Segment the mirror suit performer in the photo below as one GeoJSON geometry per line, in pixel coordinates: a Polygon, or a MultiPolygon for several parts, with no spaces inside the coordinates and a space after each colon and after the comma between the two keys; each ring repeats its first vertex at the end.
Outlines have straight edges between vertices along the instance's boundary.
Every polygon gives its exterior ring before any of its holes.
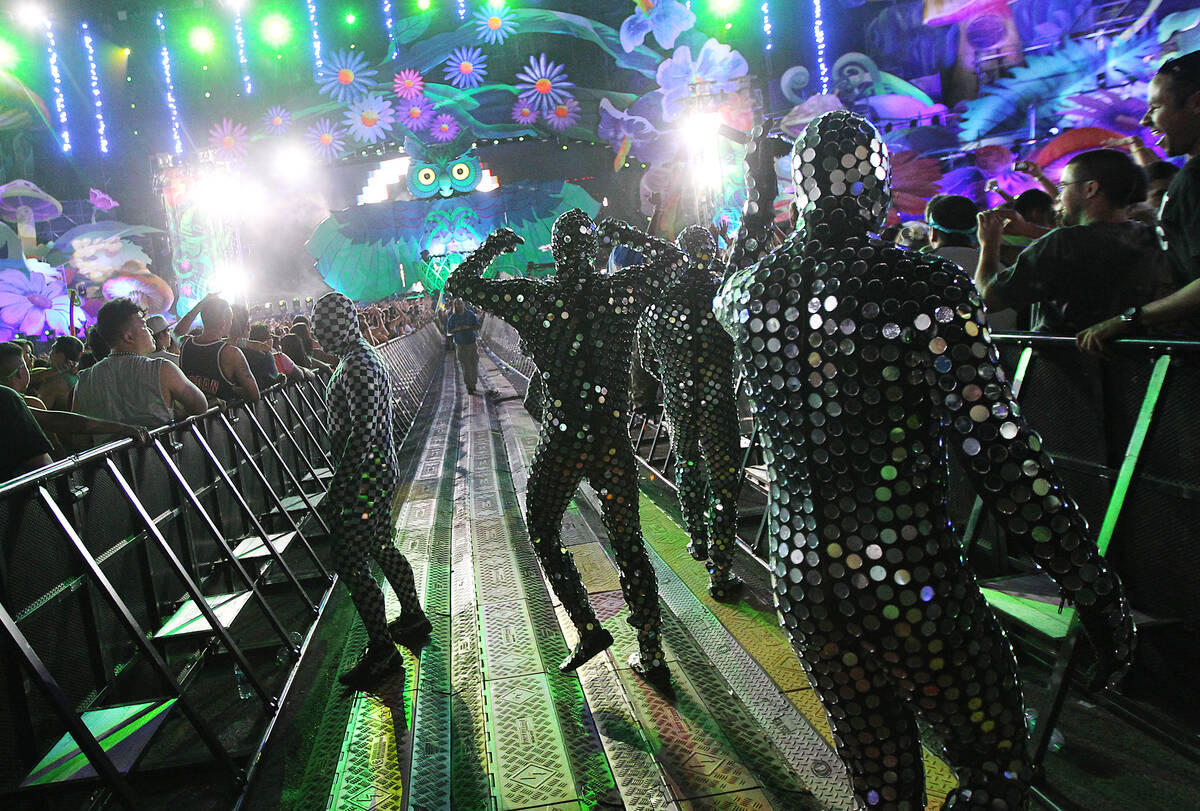
{"type": "Polygon", "coordinates": [[[681,231],[674,245],[616,221],[605,221],[600,227],[602,238],[631,248],[667,273],[682,265],[678,280],[652,301],[638,322],[637,341],[644,366],[663,383],[665,413],[675,460],[674,471],[680,505],[690,537],[688,549],[693,558],[706,562],[710,577],[709,593],[720,601],[736,600],[744,585],[731,571],[737,529],[740,480],[740,441],[733,364],[733,344],[712,313],[712,301],[720,282],[713,274],[718,246],[708,229],[692,225],[681,231]]]}
{"type": "Polygon", "coordinates": [[[393,439],[392,401],[388,372],[378,353],[361,337],[355,303],[341,293],[329,292],[315,303],[312,332],[325,350],[342,358],[328,384],[330,448],[334,469],[327,494],[319,506],[329,525],[336,570],[347,587],[367,631],[369,646],[356,666],[339,677],[343,684],[366,690],[390,674],[402,670],[402,659],[394,643],[413,645],[428,636],[432,628],[419,603],[411,566],[393,542],[392,503],[399,477],[393,439]],[[371,571],[371,559],[379,564],[401,603],[401,617],[387,624],[384,596],[371,571]]]}
{"type": "Polygon", "coordinates": [[[792,150],[799,222],[797,231],[761,262],[730,274],[718,295],[714,310],[733,337],[748,378],[770,475],[770,558],[778,613],[825,708],[859,803],[871,809],[924,809],[922,753],[915,720],[919,716],[935,730],[960,781],[945,805],[948,809],[1022,809],[1030,776],[1022,698],[1012,648],[964,561],[947,513],[947,449],[951,447],[1011,541],[1051,575],[1077,609],[1097,659],[1098,682],[1120,675],[1133,646],[1133,627],[1118,577],[1108,569],[1035,434],[1021,416],[987,332],[984,311],[970,278],[947,260],[901,250],[868,236],[881,226],[889,204],[890,161],[880,134],[862,117],[839,110],[812,121],[792,150]]]}
{"type": "Polygon", "coordinates": [[[657,581],[640,532],[637,465],[628,438],[628,395],[631,348],[636,321],[659,287],[660,279],[638,267],[605,276],[595,270],[599,242],[594,222],[582,211],[574,208],[555,220],[551,242],[556,274],[548,280],[480,278],[485,268],[500,254],[514,250],[523,240],[508,228],[495,231],[449,276],[448,290],[513,325],[537,366],[544,398],[539,440],[527,485],[527,523],[534,548],[553,589],[579,633],[579,642],[559,670],[568,673],[612,644],[613,636],[598,622],[573,559],[561,540],[561,522],[582,478],[586,477],[600,496],[603,522],[616,557],[622,591],[630,611],[629,621],[636,631],[640,650],[630,656],[630,667],[655,683],[670,681],[661,643],[657,581]]]}

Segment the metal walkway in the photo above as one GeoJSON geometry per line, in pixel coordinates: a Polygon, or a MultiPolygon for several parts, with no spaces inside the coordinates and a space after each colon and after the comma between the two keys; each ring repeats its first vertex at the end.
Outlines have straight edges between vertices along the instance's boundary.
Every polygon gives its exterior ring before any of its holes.
{"type": "MultiPolygon", "coordinates": [[[[619,589],[617,571],[596,514],[594,496],[585,486],[568,514],[563,535],[578,564],[598,615],[617,640],[611,650],[567,677],[555,670],[576,635],[541,574],[524,526],[525,481],[538,430],[510,384],[488,358],[480,358],[482,388],[495,393],[489,397],[467,397],[451,355],[435,388],[433,418],[423,430],[423,450],[398,517],[397,541],[409,558],[435,631],[419,656],[406,651],[407,680],[381,695],[355,697],[329,796],[329,809],[642,809],[851,809],[851,796],[822,711],[769,606],[753,599],[728,607],[707,597],[705,568],[686,555],[686,534],[645,494],[642,500],[642,524],[660,584],[666,646],[673,674],[674,696],[666,698],[630,672],[625,659],[637,647],[619,589]]],[[[927,755],[930,808],[938,808],[954,781],[943,763],[927,755]]],[[[388,592],[390,616],[399,611],[393,595],[388,592]]]]}

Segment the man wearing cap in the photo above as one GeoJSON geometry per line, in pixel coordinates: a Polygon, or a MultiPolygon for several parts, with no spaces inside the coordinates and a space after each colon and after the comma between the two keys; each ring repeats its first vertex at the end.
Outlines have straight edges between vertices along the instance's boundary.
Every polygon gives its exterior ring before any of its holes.
{"type": "Polygon", "coordinates": [[[179,356],[177,352],[172,350],[176,348],[173,334],[165,317],[159,313],[148,317],[145,322],[147,327],[151,332],[155,343],[155,349],[146,357],[155,358],[161,358],[179,365],[179,356]]]}

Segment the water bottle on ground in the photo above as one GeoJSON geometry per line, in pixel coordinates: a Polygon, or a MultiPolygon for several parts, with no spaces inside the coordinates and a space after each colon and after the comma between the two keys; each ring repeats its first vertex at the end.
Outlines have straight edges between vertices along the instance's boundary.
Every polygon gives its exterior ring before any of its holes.
{"type": "Polygon", "coordinates": [[[244,671],[239,664],[235,664],[234,671],[234,677],[239,699],[244,700],[253,698],[254,692],[244,671]]]}
{"type": "MultiPolygon", "coordinates": [[[[1055,753],[1061,750],[1065,743],[1065,738],[1059,730],[1056,728],[1051,731],[1047,752],[1055,753]]],[[[1038,717],[1038,713],[1036,709],[1026,709],[1025,715],[1029,729],[1032,732],[1036,725],[1038,717]]]]}
{"type": "Polygon", "coordinates": [[[304,638],[301,633],[297,631],[293,631],[288,635],[289,645],[281,645],[277,650],[275,660],[277,665],[281,666],[289,662],[291,658],[291,650],[299,650],[304,638]]]}

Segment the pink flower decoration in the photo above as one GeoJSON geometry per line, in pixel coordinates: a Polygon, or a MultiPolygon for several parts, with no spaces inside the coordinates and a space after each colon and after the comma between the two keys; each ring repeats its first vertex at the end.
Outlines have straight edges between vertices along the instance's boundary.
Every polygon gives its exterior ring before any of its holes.
{"type": "Polygon", "coordinates": [[[89,194],[89,199],[91,203],[96,209],[106,211],[119,207],[119,203],[104,192],[91,187],[89,194]]]}
{"type": "Polygon", "coordinates": [[[460,126],[450,114],[439,114],[434,118],[430,128],[431,137],[435,140],[443,143],[451,141],[460,133],[460,126]]]}
{"type": "Polygon", "coordinates": [[[397,96],[403,99],[413,99],[422,95],[424,88],[424,82],[420,73],[412,69],[406,69],[394,74],[394,91],[397,96]]]}

